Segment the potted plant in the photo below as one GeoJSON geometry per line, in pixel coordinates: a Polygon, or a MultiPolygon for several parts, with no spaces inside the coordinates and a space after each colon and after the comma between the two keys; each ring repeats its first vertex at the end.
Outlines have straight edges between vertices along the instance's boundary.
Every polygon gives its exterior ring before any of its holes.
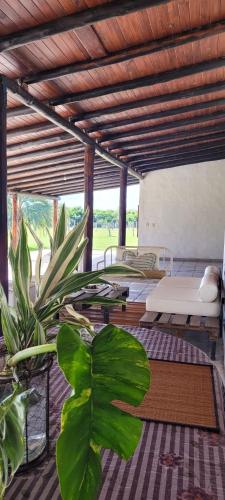
{"type": "MultiPolygon", "coordinates": [[[[71,315],[68,324],[62,326],[59,331],[56,342],[49,341],[49,329],[59,323],[55,316],[64,305],[65,297],[92,283],[101,282],[101,276],[114,273],[134,274],[134,270],[127,267],[113,266],[100,271],[81,273],[75,271],[82,256],[86,243],[83,237],[88,212],[79,224],[66,235],[65,210],[63,206],[51,246],[51,258],[45,274],[41,278],[42,245],[35,236],[39,248],[35,271],[36,287],[36,296],[34,300],[30,300],[31,262],[27,239],[27,231],[24,221],[21,221],[20,236],[16,250],[10,249],[10,257],[13,274],[13,282],[16,305],[14,311],[9,307],[2,287],[0,287],[0,301],[3,335],[7,350],[6,365],[20,379],[23,386],[24,373],[29,371],[29,384],[25,388],[34,386],[33,375],[42,376],[41,369],[48,373],[49,354],[56,352],[59,365],[72,389],[72,395],[64,405],[62,413],[62,429],[57,445],[57,464],[62,494],[64,500],[96,498],[100,482],[100,450],[102,446],[112,448],[124,458],[128,458],[134,451],[140,436],[141,428],[140,421],[115,407],[111,402],[119,399],[131,404],[140,404],[149,385],[149,369],[145,352],[140,343],[124,330],[108,325],[95,337],[91,323],[84,317],[69,307],[68,311],[71,315]],[[94,337],[91,343],[82,339],[83,326],[94,337]]],[[[36,386],[30,397],[26,418],[29,422],[29,413],[33,405],[38,404],[42,396],[40,388],[36,386]]],[[[43,443],[37,438],[37,444],[43,452],[43,443]]],[[[25,446],[29,448],[29,437],[26,433],[25,446]]],[[[99,297],[99,303],[106,303],[107,299],[99,297]]],[[[34,457],[34,445],[32,440],[31,451],[34,457]]],[[[33,416],[31,411],[30,421],[32,426],[33,416]]]]}

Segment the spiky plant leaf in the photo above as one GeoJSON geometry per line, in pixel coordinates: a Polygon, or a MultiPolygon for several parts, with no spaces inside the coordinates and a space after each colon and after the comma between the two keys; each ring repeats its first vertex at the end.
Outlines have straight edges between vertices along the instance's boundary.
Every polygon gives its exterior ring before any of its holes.
{"type": "Polygon", "coordinates": [[[57,223],[52,241],[52,254],[54,254],[64,241],[66,236],[66,212],[65,205],[64,203],[61,209],[59,218],[57,223]]]}
{"type": "Polygon", "coordinates": [[[79,224],[69,232],[62,244],[58,248],[52,258],[49,264],[41,283],[40,290],[40,294],[38,302],[38,307],[50,296],[52,291],[57,285],[64,275],[75,255],[77,251],[77,248],[83,235],[87,220],[88,212],[86,212],[85,216],[79,224]]]}

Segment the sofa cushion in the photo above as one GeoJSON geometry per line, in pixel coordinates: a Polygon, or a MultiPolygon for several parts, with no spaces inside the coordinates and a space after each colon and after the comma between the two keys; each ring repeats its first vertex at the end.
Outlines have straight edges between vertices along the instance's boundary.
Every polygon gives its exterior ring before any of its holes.
{"type": "Polygon", "coordinates": [[[199,289],[199,295],[200,299],[204,302],[212,302],[217,298],[218,294],[218,278],[216,274],[212,273],[209,274],[204,276],[201,281],[199,289]]]}
{"type": "Polygon", "coordinates": [[[165,313],[178,314],[184,314],[201,316],[218,317],[220,313],[220,303],[219,298],[212,302],[201,302],[198,289],[179,288],[161,287],[156,287],[154,291],[146,298],[146,311],[153,311],[165,313]]]}
{"type": "Polygon", "coordinates": [[[165,277],[161,279],[157,285],[157,287],[165,287],[182,288],[199,289],[201,282],[201,278],[193,277],[179,277],[181,276],[173,277],[169,277],[165,276],[165,277]]]}
{"type": "Polygon", "coordinates": [[[156,262],[156,254],[152,253],[147,253],[149,254],[139,255],[141,256],[134,257],[131,259],[126,259],[125,262],[126,264],[139,270],[150,270],[155,268],[156,262]]]}

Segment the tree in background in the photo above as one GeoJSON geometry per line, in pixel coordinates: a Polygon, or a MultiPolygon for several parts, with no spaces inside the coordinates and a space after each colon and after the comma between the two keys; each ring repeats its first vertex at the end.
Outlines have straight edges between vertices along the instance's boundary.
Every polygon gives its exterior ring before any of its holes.
{"type": "Polygon", "coordinates": [[[43,199],[29,197],[25,196],[20,196],[20,210],[23,215],[25,220],[35,229],[39,229],[40,228],[45,229],[47,225],[48,228],[52,227],[52,204],[50,201],[43,199]]]}

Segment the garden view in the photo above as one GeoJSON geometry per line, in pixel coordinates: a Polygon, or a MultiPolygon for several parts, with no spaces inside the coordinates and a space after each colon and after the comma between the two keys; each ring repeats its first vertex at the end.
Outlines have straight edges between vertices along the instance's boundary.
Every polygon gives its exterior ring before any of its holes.
{"type": "MultiPolygon", "coordinates": [[[[22,196],[20,198],[20,214],[23,214],[24,218],[33,228],[43,243],[45,248],[49,248],[49,237],[46,228],[47,226],[52,233],[52,223],[53,213],[52,202],[47,200],[22,196]]],[[[118,210],[101,210],[99,209],[94,211],[94,229],[93,250],[103,250],[109,246],[118,244],[118,210]]],[[[137,211],[133,210],[127,210],[127,224],[126,241],[127,245],[133,245],[137,244],[137,211]]],[[[71,228],[81,220],[83,213],[83,207],[67,207],[68,225],[71,228]]],[[[11,228],[12,222],[12,205],[11,198],[9,195],[8,200],[9,228],[11,228]]],[[[29,246],[31,250],[35,250],[37,247],[35,241],[29,233],[29,246]]]]}

